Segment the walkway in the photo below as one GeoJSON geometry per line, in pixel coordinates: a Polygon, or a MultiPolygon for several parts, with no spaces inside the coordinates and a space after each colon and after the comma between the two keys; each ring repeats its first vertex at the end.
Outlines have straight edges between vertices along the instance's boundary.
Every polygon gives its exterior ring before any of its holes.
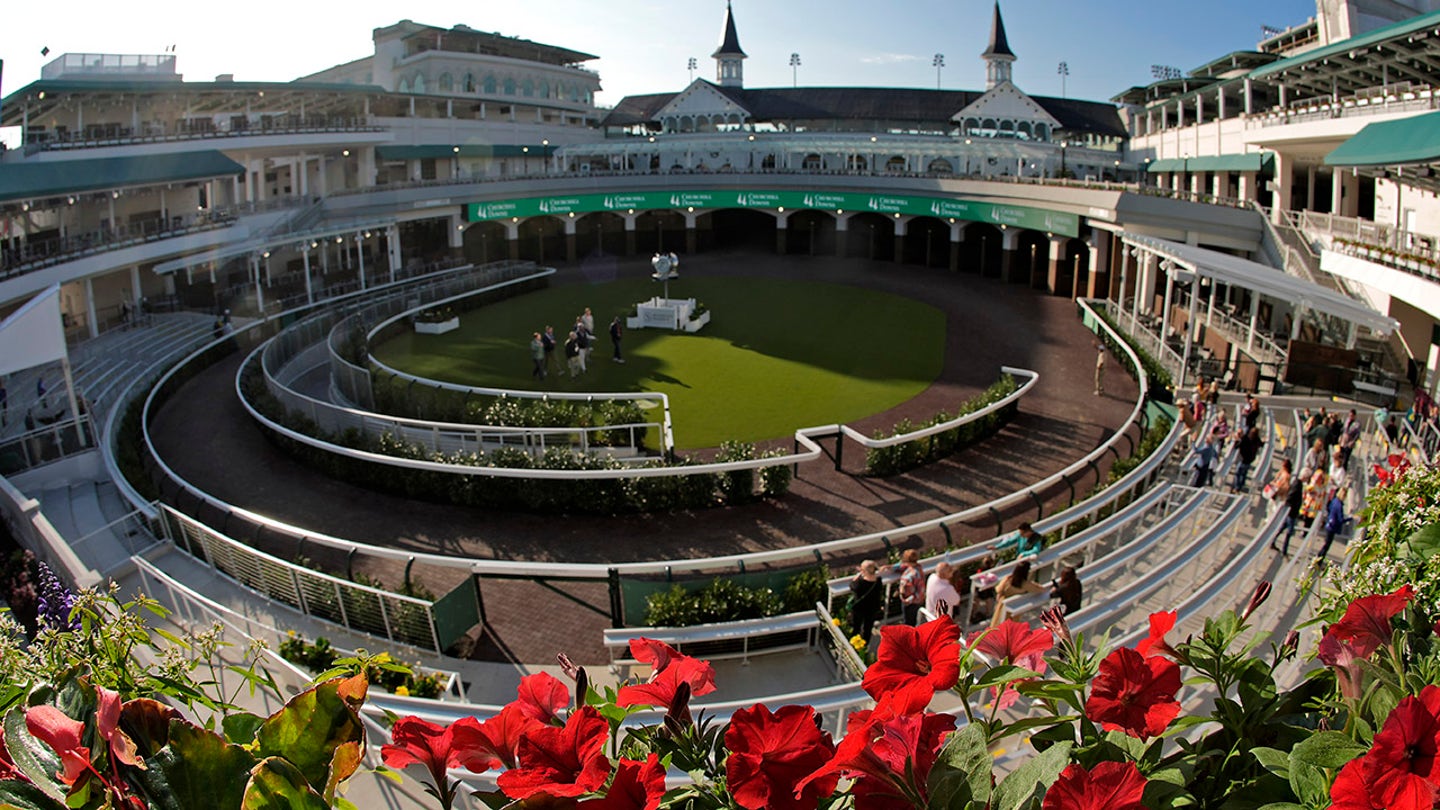
{"type": "MultiPolygon", "coordinates": [[[[399,548],[491,558],[603,562],[709,555],[788,546],[879,530],[941,515],[1020,489],[1059,470],[1101,443],[1131,412],[1137,387],[1112,361],[1104,398],[1092,395],[1095,338],[1078,321],[1074,302],[976,276],[888,263],[736,253],[687,257],[686,272],[708,276],[772,275],[853,284],[922,299],[946,310],[948,317],[946,365],[938,381],[914,400],[854,425],[867,433],[906,417],[922,420],[979,392],[993,382],[1001,364],[1038,370],[1042,383],[1022,402],[1020,415],[1001,434],[946,461],[891,480],[856,478],[817,462],[804,467],[789,495],[780,501],[704,512],[611,517],[550,517],[480,510],[392,497],[331,480],[279,452],[253,424],[233,393],[238,356],[194,378],[159,414],[154,425],[159,453],[180,476],[223,500],[285,522],[348,539],[399,548]]],[[[486,580],[483,589],[491,627],[472,655],[492,660],[547,661],[562,648],[582,662],[605,661],[599,631],[608,624],[608,596],[602,583],[563,584],[486,580]]],[[[322,549],[263,539],[257,544],[285,557],[304,555],[342,570],[343,559],[322,549]]],[[[356,568],[395,587],[403,578],[398,566],[357,559],[356,568]]],[[[460,572],[417,570],[416,574],[438,593],[452,585],[460,572]]],[[[628,259],[617,266],[621,278],[648,276],[648,261],[628,259]]],[[[1047,512],[1068,504],[1072,493],[1063,485],[1046,494],[1047,512]]],[[[993,523],[957,533],[956,543],[994,536],[993,523]]],[[[556,283],[588,283],[589,276],[579,267],[565,267],[556,283]]],[[[1007,528],[1036,512],[1029,506],[1004,516],[1007,528]]],[[[938,532],[913,542],[934,549],[945,542],[938,532]]],[[[847,469],[860,452],[847,447],[847,469]]],[[[1094,480],[1076,481],[1082,494],[1094,480]]]]}

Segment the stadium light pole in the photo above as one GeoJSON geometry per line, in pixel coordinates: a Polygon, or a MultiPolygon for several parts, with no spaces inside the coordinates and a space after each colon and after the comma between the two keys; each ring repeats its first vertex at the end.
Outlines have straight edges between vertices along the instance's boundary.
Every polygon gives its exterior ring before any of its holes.
{"type": "Polygon", "coordinates": [[[799,52],[792,52],[789,61],[789,65],[792,69],[792,87],[798,87],[798,68],[801,64],[801,58],[799,52]]]}
{"type": "Polygon", "coordinates": [[[689,79],[691,83],[693,83],[694,73],[698,65],[696,57],[689,57],[687,64],[687,69],[689,73],[689,79]]]}
{"type": "Polygon", "coordinates": [[[1066,80],[1070,73],[1068,62],[1062,61],[1058,63],[1057,74],[1061,77],[1062,85],[1062,99],[1067,97],[1066,92],[1066,80]]]}
{"type": "Polygon", "coordinates": [[[941,72],[944,66],[944,55],[941,53],[936,53],[932,61],[932,66],[936,69],[937,79],[937,90],[941,89],[941,72]]]}

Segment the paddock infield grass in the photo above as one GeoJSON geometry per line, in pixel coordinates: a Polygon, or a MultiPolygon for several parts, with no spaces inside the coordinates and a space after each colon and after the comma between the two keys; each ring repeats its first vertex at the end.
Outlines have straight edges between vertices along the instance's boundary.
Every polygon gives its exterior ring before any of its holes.
{"type": "MultiPolygon", "coordinates": [[[[711,311],[711,322],[697,335],[650,329],[625,330],[622,346],[626,364],[612,363],[608,326],[616,314],[623,320],[634,303],[663,293],[661,284],[644,280],[553,287],[472,310],[461,316],[460,329],[438,336],[407,333],[375,348],[375,355],[386,364],[422,377],[475,386],[570,392],[652,391],[670,397],[676,444],[681,450],[714,447],[727,440],[756,441],[791,436],[796,428],[853,421],[900,404],[923,391],[937,378],[944,360],[945,315],[938,309],[913,299],[843,285],[758,278],[694,279],[682,277],[669,285],[672,298],[695,298],[711,311]],[[598,335],[587,373],[575,380],[555,374],[540,382],[531,377],[530,334],[552,324],[561,343],[586,305],[592,308],[598,335]]],[[[556,355],[563,367],[563,346],[556,355]]]]}

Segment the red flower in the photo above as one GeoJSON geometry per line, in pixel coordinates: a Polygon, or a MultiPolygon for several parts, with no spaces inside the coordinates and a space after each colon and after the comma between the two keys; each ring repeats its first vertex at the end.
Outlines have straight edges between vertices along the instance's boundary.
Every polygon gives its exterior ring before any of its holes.
{"type": "Polygon", "coordinates": [[[1107,730],[1118,729],[1142,739],[1160,734],[1179,713],[1180,707],[1175,698],[1181,684],[1179,666],[1174,662],[1158,657],[1146,658],[1134,650],[1122,648],[1111,652],[1101,663],[1085,707],[1087,716],[1107,730]]]}
{"type": "Polygon", "coordinates": [[[146,769],[144,761],[140,758],[134,741],[119,728],[123,701],[117,692],[96,686],[98,707],[96,713],[97,731],[100,737],[106,741],[110,754],[116,761],[129,766],[146,769]]]}
{"type": "Polygon", "coordinates": [[[726,760],[726,778],[735,803],[749,810],[813,810],[821,798],[832,794],[838,782],[838,774],[832,773],[823,778],[799,784],[803,778],[825,765],[836,751],[830,735],[816,727],[814,709],[808,706],[784,706],[772,714],[765,705],[757,704],[751,708],[735,712],[725,734],[725,744],[730,753],[726,760]]]}
{"type": "Polygon", "coordinates": [[[1340,771],[1331,787],[1330,793],[1331,803],[1330,810],[1384,810],[1384,808],[1373,803],[1370,797],[1371,787],[1365,777],[1365,757],[1350,760],[1340,771]]]}
{"type": "Polygon", "coordinates": [[[640,637],[632,639],[629,645],[633,659],[651,665],[654,672],[658,673],[667,668],[672,660],[683,656],[667,644],[657,640],[640,637]]]}
{"type": "Polygon", "coordinates": [[[624,686],[619,690],[616,702],[619,706],[647,705],[668,707],[674,700],[678,687],[683,683],[690,685],[691,697],[704,695],[715,691],[714,670],[710,663],[681,655],[671,659],[663,670],[656,671],[647,683],[624,686]]]}
{"type": "Polygon", "coordinates": [[[1375,735],[1372,748],[1365,756],[1365,777],[1371,787],[1370,798],[1378,804],[1392,810],[1432,810],[1440,791],[1440,717],[1440,687],[1430,685],[1425,687],[1418,698],[1412,696],[1404,698],[1387,718],[1381,731],[1375,735]]]}
{"type": "Polygon", "coordinates": [[[594,810],[657,810],[666,791],[664,770],[657,754],[652,752],[644,762],[621,760],[616,767],[614,778],[604,797],[581,802],[580,806],[594,810]]]}
{"type": "Polygon", "coordinates": [[[830,762],[800,782],[802,789],[814,780],[829,778],[838,774],[857,779],[850,792],[855,798],[857,810],[913,810],[915,798],[923,803],[928,797],[928,779],[946,734],[955,729],[956,717],[946,714],[901,711],[903,696],[893,695],[882,699],[874,710],[854,712],[847,722],[847,733],[830,762]]]}
{"type": "Polygon", "coordinates": [[[1165,655],[1175,659],[1178,654],[1165,639],[1165,635],[1174,628],[1178,617],[1177,613],[1173,611],[1152,612],[1149,617],[1150,633],[1148,637],[1137,644],[1135,650],[1147,658],[1156,655],[1165,655]]]}
{"type": "Polygon", "coordinates": [[[445,795],[450,789],[446,773],[449,768],[464,767],[475,772],[482,772],[499,764],[499,760],[490,754],[479,744],[480,724],[474,717],[463,718],[445,728],[413,716],[400,719],[391,730],[392,744],[382,745],[382,761],[391,768],[402,769],[412,764],[420,764],[426,767],[437,790],[445,795]]]}
{"type": "Polygon", "coordinates": [[[522,714],[543,724],[549,724],[560,719],[558,713],[570,704],[569,690],[563,683],[548,673],[540,672],[523,677],[517,689],[517,703],[522,714]]]}
{"type": "Polygon", "coordinates": [[[1404,610],[1414,596],[1414,588],[1407,584],[1390,594],[1369,596],[1356,599],[1348,607],[1342,619],[1328,629],[1327,634],[1349,642],[1361,658],[1367,658],[1380,646],[1389,644],[1392,639],[1391,619],[1404,610]]]}
{"type": "MultiPolygon", "coordinates": [[[[1047,665],[1043,655],[1053,647],[1053,637],[1050,629],[1032,630],[1027,623],[1007,619],[996,628],[972,634],[968,642],[995,664],[1013,664],[1043,674],[1047,665]]],[[[1020,695],[1014,688],[1019,682],[1013,682],[994,687],[998,709],[1003,710],[1012,705],[1020,695]]]]}
{"type": "Polygon", "coordinates": [[[950,689],[959,681],[959,629],[947,615],[917,627],[902,625],[887,625],[881,628],[881,638],[876,662],[867,668],[862,684],[866,692],[877,699],[894,694],[899,714],[920,711],[928,704],[935,691],[950,689]]]}
{"type": "Polygon", "coordinates": [[[499,788],[511,799],[524,799],[542,793],[555,797],[572,797],[597,791],[604,785],[611,769],[610,760],[605,756],[604,747],[609,731],[608,724],[595,708],[587,705],[581,707],[570,714],[564,727],[537,725],[522,733],[517,750],[517,766],[501,774],[498,779],[499,788]]]}
{"type": "Polygon", "coordinates": [[[1042,805],[1042,810],[1146,810],[1141,798],[1147,782],[1134,763],[1106,761],[1098,763],[1088,771],[1078,764],[1068,765],[1046,793],[1042,805]]]}
{"type": "Polygon", "coordinates": [[[503,707],[500,713],[479,724],[479,732],[474,744],[483,752],[490,755],[507,768],[516,768],[516,752],[521,738],[532,728],[544,725],[524,714],[517,702],[503,707]]]}
{"type": "Polygon", "coordinates": [[[1359,662],[1363,659],[1356,652],[1350,642],[1341,640],[1335,636],[1328,633],[1319,642],[1317,654],[1322,663],[1334,669],[1342,697],[1349,699],[1359,699],[1361,692],[1360,686],[1361,672],[1359,662]]]}
{"type": "Polygon", "coordinates": [[[85,724],[71,718],[52,705],[39,705],[28,708],[25,713],[26,726],[31,735],[48,745],[60,758],[63,771],[55,775],[66,785],[73,785],[82,775],[91,770],[90,749],[80,744],[85,724]]]}

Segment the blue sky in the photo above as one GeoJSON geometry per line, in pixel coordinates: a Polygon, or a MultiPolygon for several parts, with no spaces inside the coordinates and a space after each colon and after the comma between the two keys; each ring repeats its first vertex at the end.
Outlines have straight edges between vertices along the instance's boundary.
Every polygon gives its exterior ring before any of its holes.
{"type": "MultiPolygon", "coordinates": [[[[7,4],[0,36],[4,94],[39,78],[43,46],[54,56],[66,52],[158,53],[175,44],[180,71],[190,80],[209,80],[224,72],[241,80],[284,81],[369,54],[371,29],[405,18],[442,27],[459,24],[584,51],[602,57],[588,65],[602,74],[601,105],[612,105],[625,95],[678,89],[688,81],[687,58],[699,60],[697,75],[713,78],[711,54],[720,42],[725,0],[550,0],[538,3],[481,1],[465,5],[435,0],[414,0],[401,4],[365,0],[340,5],[269,0],[211,5],[170,0],[129,4],[80,0],[62,4],[15,2],[7,4]]],[[[800,53],[800,85],[936,87],[935,54],[945,54],[940,86],[950,89],[983,89],[984,73],[979,54],[986,46],[992,9],[991,0],[735,0],[740,43],[749,56],[745,66],[747,87],[790,86],[789,54],[800,53]]],[[[1015,83],[1035,95],[1061,95],[1058,62],[1068,63],[1067,96],[1101,101],[1149,79],[1152,63],[1188,69],[1234,50],[1253,49],[1263,25],[1284,27],[1315,15],[1314,0],[1217,0],[1182,4],[1171,0],[1001,0],[1011,48],[1016,52],[1015,83]]]]}

